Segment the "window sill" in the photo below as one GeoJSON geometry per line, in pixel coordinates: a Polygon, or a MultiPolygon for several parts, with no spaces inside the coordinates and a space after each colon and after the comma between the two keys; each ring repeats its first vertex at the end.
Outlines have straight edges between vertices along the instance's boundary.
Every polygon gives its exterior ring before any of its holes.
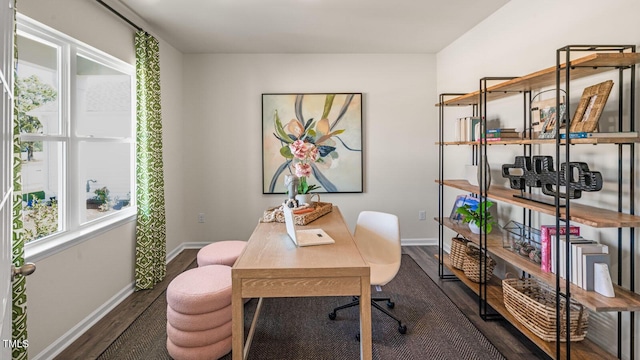
{"type": "Polygon", "coordinates": [[[25,244],[25,262],[36,262],[56,254],[97,236],[120,226],[126,223],[136,220],[136,208],[130,208],[113,215],[104,220],[94,224],[90,224],[82,228],[72,232],[66,232],[63,234],[31,243],[25,244]]]}

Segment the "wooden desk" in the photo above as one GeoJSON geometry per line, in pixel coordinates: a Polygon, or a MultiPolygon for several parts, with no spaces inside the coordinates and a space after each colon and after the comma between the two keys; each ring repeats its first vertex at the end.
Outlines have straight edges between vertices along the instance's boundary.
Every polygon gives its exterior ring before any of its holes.
{"type": "MultiPolygon", "coordinates": [[[[297,248],[289,238],[283,223],[259,223],[249,240],[247,246],[232,268],[232,307],[233,311],[232,334],[232,354],[234,360],[247,359],[256,320],[259,314],[263,297],[345,296],[359,296],[362,304],[369,304],[371,296],[370,281],[370,268],[359,252],[348,228],[338,208],[334,206],[332,212],[310,223],[307,228],[322,228],[335,240],[335,244],[304,247],[297,248]],[[244,305],[243,298],[260,298],[245,347],[244,342],[244,305]]],[[[372,359],[371,320],[371,306],[360,306],[360,345],[361,359],[372,359]]],[[[303,314],[306,309],[298,309],[303,314]]],[[[306,321],[302,315],[300,321],[306,321]]]]}

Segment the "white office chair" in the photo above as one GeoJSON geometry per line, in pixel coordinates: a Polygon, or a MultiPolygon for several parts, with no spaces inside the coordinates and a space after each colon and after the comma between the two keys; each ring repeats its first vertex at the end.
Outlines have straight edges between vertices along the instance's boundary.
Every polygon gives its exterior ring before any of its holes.
{"type": "MultiPolygon", "coordinates": [[[[370,277],[371,285],[384,286],[395,277],[399,270],[401,262],[401,250],[399,221],[396,215],[372,211],[364,211],[359,214],[354,234],[354,238],[360,252],[370,267],[370,277]]],[[[374,307],[398,322],[398,331],[402,334],[406,333],[407,327],[397,318],[377,303],[377,301],[387,301],[387,308],[393,308],[395,304],[390,298],[376,298],[372,297],[371,302],[374,307]]],[[[335,308],[329,315],[330,320],[334,320],[338,310],[359,305],[359,298],[355,296],[351,303],[335,308]]]]}

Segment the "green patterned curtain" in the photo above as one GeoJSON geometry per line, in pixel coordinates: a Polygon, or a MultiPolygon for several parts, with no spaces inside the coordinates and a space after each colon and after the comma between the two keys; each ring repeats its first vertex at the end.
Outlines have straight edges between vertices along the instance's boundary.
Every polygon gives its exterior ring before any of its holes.
{"type": "MultiPolygon", "coordinates": [[[[21,156],[20,131],[17,113],[17,107],[14,106],[13,125],[13,188],[12,229],[12,250],[13,264],[16,268],[21,267],[24,263],[24,246],[25,242],[22,215],[22,194],[21,167],[22,163],[21,156]]],[[[19,276],[12,282],[12,339],[22,345],[27,338],[26,278],[23,276],[19,276]]],[[[12,348],[12,359],[28,359],[27,348],[21,346],[12,348]]],[[[18,53],[17,44],[17,34],[15,30],[16,19],[15,16],[15,7],[18,1],[14,1],[14,65],[17,66],[18,53]]],[[[18,97],[18,88],[14,86],[14,102],[18,97]]],[[[16,77],[16,67],[14,67],[14,80],[16,77]]]]}
{"type": "Polygon", "coordinates": [[[137,119],[136,172],[137,225],[136,232],[136,253],[135,274],[136,290],[149,289],[153,288],[155,284],[163,280],[166,273],[166,231],[162,147],[162,132],[159,54],[159,43],[154,37],[143,31],[138,31],[135,36],[136,62],[137,119]]]}

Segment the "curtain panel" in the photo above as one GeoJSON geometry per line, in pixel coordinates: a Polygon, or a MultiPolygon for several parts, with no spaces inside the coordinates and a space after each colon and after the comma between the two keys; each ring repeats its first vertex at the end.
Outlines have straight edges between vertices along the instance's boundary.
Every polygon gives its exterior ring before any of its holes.
{"type": "MultiPolygon", "coordinates": [[[[12,216],[12,257],[13,265],[18,268],[24,265],[24,248],[25,242],[22,213],[22,177],[21,173],[22,167],[20,133],[20,127],[18,122],[17,107],[13,105],[13,193],[12,216]]],[[[23,276],[19,276],[12,282],[12,339],[19,344],[23,344],[28,339],[27,334],[27,311],[26,278],[23,276]]],[[[13,77],[15,82],[17,75],[18,47],[17,49],[16,12],[17,1],[13,1],[14,17],[14,60],[13,77]]],[[[24,360],[28,359],[27,347],[20,346],[12,348],[12,359],[17,360],[24,360]]],[[[18,87],[14,86],[14,100],[19,98],[18,87]]]]}
{"type": "Polygon", "coordinates": [[[166,274],[166,228],[162,147],[162,130],[160,84],[159,43],[153,36],[143,31],[138,31],[135,36],[136,62],[136,90],[137,102],[136,147],[136,187],[137,213],[136,241],[135,281],[136,290],[151,289],[154,285],[163,280],[166,274]]]}

